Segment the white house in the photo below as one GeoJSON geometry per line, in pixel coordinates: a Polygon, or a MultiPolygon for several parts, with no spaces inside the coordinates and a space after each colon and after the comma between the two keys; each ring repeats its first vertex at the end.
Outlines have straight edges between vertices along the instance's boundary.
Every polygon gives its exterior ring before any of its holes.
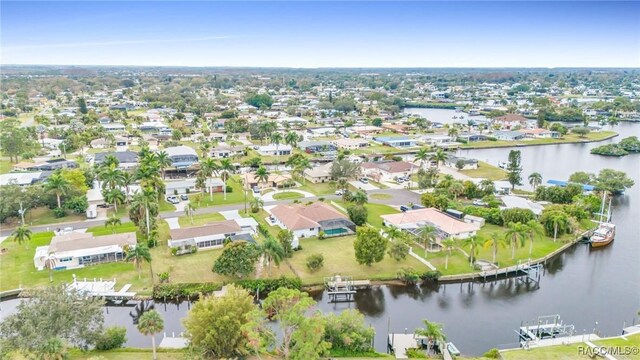
{"type": "Polygon", "coordinates": [[[327,163],[319,166],[308,169],[304,171],[304,177],[314,183],[322,183],[331,181],[331,170],[333,163],[327,163]]]}
{"type": "Polygon", "coordinates": [[[253,218],[242,218],[240,219],[220,221],[200,226],[176,229],[170,230],[170,239],[168,242],[169,248],[176,248],[184,250],[191,246],[195,246],[199,249],[208,249],[219,248],[223,246],[225,239],[236,240],[243,240],[253,242],[253,235],[255,235],[258,224],[253,218]]]}
{"type": "Polygon", "coordinates": [[[337,146],[338,148],[343,149],[353,150],[361,148],[364,148],[370,145],[368,141],[363,139],[351,138],[341,138],[343,139],[338,139],[333,141],[333,144],[337,146]]]}
{"type": "Polygon", "coordinates": [[[292,151],[292,146],[285,144],[278,144],[280,145],[272,144],[267,145],[258,146],[256,150],[260,155],[265,156],[277,156],[290,155],[292,151]]]}
{"type": "Polygon", "coordinates": [[[368,162],[362,163],[362,173],[376,181],[393,181],[397,177],[410,176],[413,172],[418,170],[419,166],[408,162],[400,161],[382,161],[380,162],[368,162]]]}
{"type": "Polygon", "coordinates": [[[427,225],[435,226],[438,231],[438,240],[452,237],[460,239],[464,239],[475,235],[480,228],[476,223],[468,223],[455,218],[434,208],[422,208],[420,209],[410,210],[402,213],[383,215],[381,217],[385,226],[394,226],[414,234],[419,233],[421,228],[427,225]]]}
{"type": "Polygon", "coordinates": [[[137,240],[135,232],[115,234],[102,236],[95,236],[90,233],[71,232],[66,234],[54,236],[51,241],[50,245],[37,247],[34,258],[34,266],[39,270],[44,269],[45,261],[48,256],[52,256],[56,260],[56,265],[55,269],[69,269],[82,267],[95,264],[108,262],[121,261],[125,259],[124,246],[136,246],[137,240]]]}

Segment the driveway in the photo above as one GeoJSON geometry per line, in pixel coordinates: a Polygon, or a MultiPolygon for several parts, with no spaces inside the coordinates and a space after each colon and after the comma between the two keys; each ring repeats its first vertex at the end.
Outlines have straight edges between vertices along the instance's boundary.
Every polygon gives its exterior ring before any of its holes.
{"type": "Polygon", "coordinates": [[[180,229],[180,225],[178,221],[178,217],[175,217],[171,218],[166,218],[165,220],[167,223],[169,227],[169,229],[180,229]]]}
{"type": "Polygon", "coordinates": [[[220,211],[220,213],[225,219],[230,220],[240,219],[242,218],[239,213],[239,210],[229,210],[227,211],[220,211]]]}
{"type": "Polygon", "coordinates": [[[380,189],[374,185],[370,183],[363,183],[357,180],[353,180],[355,181],[349,181],[349,183],[357,189],[361,189],[367,191],[376,190],[380,189]]]}
{"type": "Polygon", "coordinates": [[[411,203],[416,204],[420,204],[420,197],[421,195],[409,190],[391,189],[382,189],[369,192],[369,202],[374,203],[384,204],[394,206],[407,205],[411,203]],[[374,194],[387,194],[391,196],[390,198],[380,199],[376,199],[370,195],[374,194]]]}
{"type": "Polygon", "coordinates": [[[463,181],[467,180],[471,180],[472,178],[466,175],[459,172],[455,169],[445,166],[440,166],[439,169],[440,173],[447,175],[451,175],[455,178],[454,179],[463,181]]]}
{"type": "Polygon", "coordinates": [[[262,199],[264,202],[268,202],[277,201],[272,197],[276,194],[287,192],[293,192],[301,194],[305,198],[317,197],[315,196],[317,195],[305,191],[293,189],[289,189],[285,190],[281,190],[270,192],[264,195],[262,195],[262,199]]]}

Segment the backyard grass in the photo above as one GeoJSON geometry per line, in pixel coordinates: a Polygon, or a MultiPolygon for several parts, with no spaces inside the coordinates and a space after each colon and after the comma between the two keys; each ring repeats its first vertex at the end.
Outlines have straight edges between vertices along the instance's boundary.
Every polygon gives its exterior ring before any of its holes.
{"type": "MultiPolygon", "coordinates": [[[[0,291],[15,289],[20,287],[25,288],[43,287],[49,285],[49,274],[47,270],[38,271],[35,267],[33,261],[36,247],[48,245],[53,237],[53,232],[34,233],[30,242],[20,245],[13,241],[7,240],[0,245],[6,250],[0,257],[0,291]]],[[[142,294],[151,294],[151,286],[150,269],[148,263],[142,266],[140,280],[133,264],[124,262],[115,262],[90,266],[82,268],[67,270],[57,270],[53,272],[53,284],[68,283],[73,280],[72,275],[74,274],[80,279],[86,278],[91,279],[96,278],[111,279],[115,277],[117,282],[117,287],[132,283],[132,290],[142,294]]]]}
{"type": "Polygon", "coordinates": [[[186,227],[203,225],[218,221],[222,221],[226,219],[219,213],[210,213],[206,214],[197,214],[193,216],[193,225],[189,216],[179,216],[178,221],[181,227],[186,227]]]}
{"type": "MultiPolygon", "coordinates": [[[[68,210],[67,211],[67,216],[60,218],[55,217],[53,211],[47,207],[39,207],[28,210],[25,214],[25,223],[29,225],[40,225],[53,224],[52,228],[59,223],[61,227],[65,223],[70,222],[74,222],[86,220],[86,214],[76,214],[68,210]]],[[[13,222],[6,225],[19,225],[20,219],[16,217],[13,222]]]]}
{"type": "Polygon", "coordinates": [[[12,169],[13,164],[8,160],[3,159],[1,160],[0,161],[0,174],[4,174],[9,173],[12,169]]]}
{"type": "Polygon", "coordinates": [[[547,347],[535,348],[527,350],[514,350],[501,352],[502,359],[507,360],[538,360],[542,359],[549,360],[563,360],[586,359],[590,359],[589,355],[581,355],[578,351],[578,347],[587,347],[587,345],[579,342],[578,344],[562,345],[547,347]]]}
{"type": "Polygon", "coordinates": [[[491,180],[501,180],[506,178],[507,172],[500,168],[478,160],[478,168],[476,169],[462,170],[459,172],[473,178],[483,178],[491,180]]]}
{"type": "Polygon", "coordinates": [[[172,204],[166,201],[166,199],[162,199],[164,200],[159,201],[159,212],[174,212],[176,211],[176,207],[172,204]]]}
{"type": "MultiPolygon", "coordinates": [[[[68,359],[73,360],[86,360],[90,359],[113,360],[133,360],[152,359],[153,357],[151,349],[117,349],[119,350],[103,351],[99,351],[95,350],[91,351],[83,352],[79,350],[72,350],[69,355],[68,359]]],[[[186,352],[179,350],[175,350],[157,349],[157,360],[182,360],[187,358],[186,352]]],[[[159,341],[161,336],[157,335],[156,341],[159,341]]]]}
{"type": "Polygon", "coordinates": [[[598,132],[592,132],[586,135],[582,138],[576,134],[568,134],[559,139],[532,139],[516,141],[480,141],[467,143],[462,145],[461,148],[480,148],[503,147],[508,147],[524,145],[524,146],[531,145],[559,144],[566,143],[573,143],[597,141],[603,140],[612,137],[618,133],[611,131],[600,131],[598,132]]]}
{"type": "Polygon", "coordinates": [[[626,339],[619,337],[611,339],[592,341],[594,344],[602,346],[633,346],[640,347],[640,333],[636,333],[631,335],[626,335],[624,336],[626,339]]]}
{"type": "Polygon", "coordinates": [[[336,188],[335,183],[333,182],[317,183],[313,183],[309,181],[303,181],[301,186],[297,187],[297,189],[313,193],[320,196],[325,195],[331,195],[335,194],[336,188]]]}
{"type": "MultiPolygon", "coordinates": [[[[409,256],[404,261],[398,262],[386,256],[382,261],[368,266],[358,264],[355,259],[355,251],[353,246],[355,235],[340,237],[336,237],[320,240],[316,237],[300,239],[301,250],[295,252],[288,262],[305,285],[322,284],[324,278],[336,274],[351,276],[355,279],[394,279],[399,269],[409,267],[419,271],[427,270],[426,266],[414,258],[409,256]],[[311,272],[306,265],[306,259],[310,254],[321,253],[324,257],[324,266],[316,272],[311,272]]],[[[272,268],[272,277],[291,274],[287,264],[281,264],[279,269],[272,268]]]]}
{"type": "MultiPolygon", "coordinates": [[[[511,259],[511,249],[510,245],[498,248],[496,263],[501,267],[506,267],[518,264],[518,261],[541,258],[563,246],[568,241],[573,239],[573,235],[565,235],[554,242],[553,239],[545,236],[537,236],[534,240],[533,250],[531,256],[529,254],[529,240],[527,239],[524,247],[517,248],[515,254],[515,258],[511,259]]],[[[452,250],[448,260],[448,266],[445,270],[447,251],[431,252],[424,256],[424,249],[414,246],[414,251],[419,255],[424,257],[441,271],[443,275],[450,275],[477,272],[469,262],[468,258],[458,249],[452,250]]],[[[481,243],[490,238],[491,233],[498,233],[500,237],[505,235],[507,228],[489,224],[485,224],[477,234],[480,238],[485,239],[481,243]]],[[[492,249],[479,246],[477,259],[493,261],[492,249]]],[[[464,246],[459,242],[458,247],[469,253],[469,248],[464,246]]]]}
{"type": "MultiPolygon", "coordinates": [[[[209,193],[202,194],[201,192],[189,194],[190,201],[197,207],[207,207],[243,203],[245,200],[245,196],[239,176],[234,176],[227,182],[227,186],[231,186],[232,192],[227,192],[225,201],[223,192],[214,193],[212,197],[209,193]],[[197,198],[201,198],[198,203],[197,198]]],[[[253,197],[252,191],[247,191],[246,199],[249,203],[253,197]]]]}
{"type": "MultiPolygon", "coordinates": [[[[368,210],[368,223],[373,226],[377,228],[383,228],[383,221],[380,216],[382,215],[399,213],[400,211],[390,206],[382,204],[367,203],[365,206],[368,210]]],[[[338,200],[334,202],[346,210],[353,203],[347,203],[342,200],[338,200]]]]}
{"type": "Polygon", "coordinates": [[[286,191],[288,192],[284,192],[278,193],[273,195],[274,200],[280,200],[297,199],[305,197],[301,194],[296,192],[286,191]]]}

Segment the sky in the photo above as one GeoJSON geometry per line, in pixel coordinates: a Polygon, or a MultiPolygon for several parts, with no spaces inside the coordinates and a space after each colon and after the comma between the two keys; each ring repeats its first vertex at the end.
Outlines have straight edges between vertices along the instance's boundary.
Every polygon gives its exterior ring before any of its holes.
{"type": "Polygon", "coordinates": [[[16,2],[3,0],[0,4],[0,64],[101,65],[210,66],[287,67],[315,68],[320,67],[640,67],[640,2],[587,1],[523,2],[454,1],[372,2],[361,1],[341,2],[281,1],[238,2],[168,2],[84,2],[74,1],[16,2]]]}

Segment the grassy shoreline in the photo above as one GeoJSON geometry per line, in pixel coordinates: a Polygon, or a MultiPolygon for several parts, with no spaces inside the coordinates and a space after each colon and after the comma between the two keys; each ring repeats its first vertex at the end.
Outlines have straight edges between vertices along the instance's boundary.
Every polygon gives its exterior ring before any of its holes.
{"type": "Polygon", "coordinates": [[[619,136],[618,133],[611,131],[601,131],[587,134],[585,138],[581,138],[574,134],[569,134],[561,139],[538,139],[523,141],[481,141],[465,144],[464,144],[459,148],[464,150],[479,149],[485,149],[511,147],[520,147],[537,146],[565,144],[587,143],[604,141],[619,136]]]}

